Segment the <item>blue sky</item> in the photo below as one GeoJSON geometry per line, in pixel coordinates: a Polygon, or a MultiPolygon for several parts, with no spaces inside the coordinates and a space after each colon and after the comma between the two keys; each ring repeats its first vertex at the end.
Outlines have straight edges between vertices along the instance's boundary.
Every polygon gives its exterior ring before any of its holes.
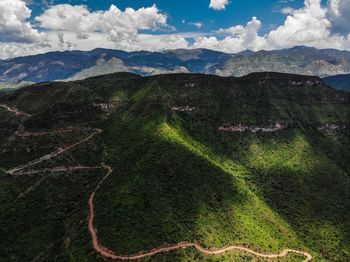
{"type": "Polygon", "coordinates": [[[162,51],[166,49],[187,48],[206,48],[231,53],[235,53],[247,50],[268,50],[288,48],[299,45],[321,48],[330,48],[350,50],[350,0],[344,0],[157,0],[0,0],[0,59],[36,53],[69,50],[89,50],[99,47],[131,51],[136,50],[162,51]]]}
{"type": "MultiPolygon", "coordinates": [[[[68,1],[60,0],[56,0],[52,3],[57,4],[87,5],[90,10],[107,10],[113,4],[123,10],[128,7],[136,9],[149,6],[156,4],[158,8],[169,16],[169,23],[176,27],[177,31],[199,31],[204,32],[216,30],[219,28],[224,28],[229,27],[235,24],[245,24],[254,16],[258,17],[263,23],[261,30],[263,34],[268,32],[272,28],[283,23],[287,15],[281,13],[280,10],[285,7],[299,8],[304,5],[304,0],[285,1],[267,0],[231,0],[224,10],[219,11],[208,8],[211,0],[142,0],[144,1],[136,0],[89,0],[85,1],[81,0],[72,0],[68,1]],[[191,22],[199,22],[203,23],[203,27],[199,29],[189,24],[191,22]],[[189,23],[183,23],[183,20],[187,21],[189,23]]],[[[32,18],[41,14],[44,9],[48,6],[45,1],[39,0],[34,0],[30,6],[33,12],[32,18]]]]}

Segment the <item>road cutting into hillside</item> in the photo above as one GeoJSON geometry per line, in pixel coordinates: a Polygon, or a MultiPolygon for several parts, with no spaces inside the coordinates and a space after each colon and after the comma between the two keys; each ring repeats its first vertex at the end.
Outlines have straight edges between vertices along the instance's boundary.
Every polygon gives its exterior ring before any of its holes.
{"type": "Polygon", "coordinates": [[[22,176],[27,175],[29,176],[38,174],[49,173],[54,173],[71,172],[84,170],[88,170],[101,169],[105,167],[101,166],[95,166],[91,167],[87,166],[76,166],[70,167],[60,166],[62,167],[46,168],[35,170],[23,171],[19,171],[13,174],[13,176],[22,176]]]}
{"type": "Polygon", "coordinates": [[[23,137],[31,137],[42,136],[46,136],[58,134],[62,134],[76,132],[82,131],[78,129],[68,128],[62,128],[51,131],[43,131],[29,132],[19,131],[19,130],[15,132],[16,136],[23,137]]]}
{"type": "Polygon", "coordinates": [[[100,129],[94,129],[94,132],[84,139],[80,141],[68,146],[64,148],[60,148],[57,150],[41,157],[37,159],[30,161],[27,163],[11,169],[6,172],[7,173],[11,175],[13,175],[18,172],[20,171],[36,165],[43,162],[51,159],[63,154],[68,151],[86,142],[92,138],[96,135],[102,132],[102,130],[100,129]]]}
{"type": "MultiPolygon", "coordinates": [[[[285,249],[280,253],[276,254],[260,253],[244,246],[230,246],[219,249],[208,249],[202,246],[198,243],[186,242],[181,242],[174,244],[161,247],[157,247],[149,251],[131,255],[118,255],[114,252],[103,246],[99,243],[98,238],[97,231],[94,226],[94,198],[97,192],[109,176],[113,173],[113,169],[109,166],[103,163],[99,166],[90,167],[86,166],[63,167],[46,168],[35,170],[23,171],[23,170],[45,161],[56,157],[88,141],[98,134],[102,133],[102,129],[93,129],[94,132],[82,140],[66,147],[58,150],[22,165],[11,169],[7,171],[7,174],[20,176],[23,175],[31,175],[48,172],[67,172],[94,169],[105,169],[107,172],[105,176],[101,179],[90,196],[88,201],[89,207],[88,229],[91,237],[93,248],[104,257],[116,260],[137,260],[153,256],[157,254],[164,253],[182,248],[194,248],[201,253],[205,255],[220,255],[232,251],[237,251],[247,253],[257,257],[270,259],[286,257],[289,253],[293,253],[305,256],[305,260],[302,262],[308,262],[313,259],[312,255],[306,252],[292,249],[285,249]]],[[[56,131],[42,132],[23,132],[21,133],[17,131],[16,135],[23,136],[35,136],[48,135],[53,133],[56,131]]],[[[0,105],[19,116],[20,115],[30,116],[31,115],[18,111],[17,109],[9,108],[3,105],[0,105]]]]}
{"type": "Polygon", "coordinates": [[[16,114],[18,116],[25,116],[29,117],[32,115],[23,112],[18,109],[14,107],[9,107],[9,106],[4,104],[0,104],[0,108],[1,107],[12,113],[16,114]]]}

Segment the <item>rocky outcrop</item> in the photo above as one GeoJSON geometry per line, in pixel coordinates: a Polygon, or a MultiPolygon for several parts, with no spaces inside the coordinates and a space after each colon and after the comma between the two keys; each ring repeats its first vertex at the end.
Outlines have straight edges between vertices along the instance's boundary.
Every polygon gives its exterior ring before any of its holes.
{"type": "Polygon", "coordinates": [[[191,107],[187,105],[188,106],[178,106],[172,107],[172,110],[176,112],[191,112],[195,110],[196,109],[195,107],[191,107]]]}
{"type": "Polygon", "coordinates": [[[344,124],[328,123],[326,124],[321,125],[323,126],[318,127],[319,130],[331,130],[346,129],[346,125],[344,124]]]}
{"type": "Polygon", "coordinates": [[[249,126],[240,124],[238,125],[232,125],[228,123],[225,123],[225,124],[219,127],[218,129],[219,131],[228,132],[242,132],[249,131],[255,133],[259,132],[270,133],[276,132],[283,129],[287,127],[288,126],[280,123],[277,123],[273,126],[249,126]]]}

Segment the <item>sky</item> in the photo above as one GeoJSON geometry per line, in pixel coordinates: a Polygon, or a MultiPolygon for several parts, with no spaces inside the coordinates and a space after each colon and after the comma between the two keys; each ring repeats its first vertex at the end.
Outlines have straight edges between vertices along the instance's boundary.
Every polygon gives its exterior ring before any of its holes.
{"type": "Polygon", "coordinates": [[[190,48],[206,48],[231,53],[235,53],[247,50],[270,50],[287,48],[302,45],[320,48],[332,48],[350,51],[350,0],[142,0],[0,0],[0,59],[55,51],[74,50],[90,50],[96,48],[107,48],[131,51],[139,50],[160,51],[167,49],[190,48]]]}

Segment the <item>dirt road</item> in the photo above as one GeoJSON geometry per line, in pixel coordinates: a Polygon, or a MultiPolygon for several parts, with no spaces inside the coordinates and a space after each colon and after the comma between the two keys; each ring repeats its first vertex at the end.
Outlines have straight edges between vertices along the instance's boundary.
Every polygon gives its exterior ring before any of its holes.
{"type": "Polygon", "coordinates": [[[68,146],[62,149],[61,148],[55,151],[41,157],[37,159],[27,162],[27,163],[11,169],[6,172],[7,173],[11,175],[13,175],[18,172],[38,164],[45,161],[49,160],[60,155],[77,146],[86,142],[92,138],[96,135],[102,132],[102,130],[98,129],[94,129],[94,132],[84,139],[78,142],[68,146]]]}
{"type": "Polygon", "coordinates": [[[235,250],[251,254],[258,257],[271,259],[276,258],[286,257],[290,253],[294,253],[299,254],[305,256],[305,260],[302,262],[308,262],[312,260],[312,255],[306,252],[296,250],[292,249],[286,249],[278,254],[274,254],[260,253],[248,248],[241,246],[230,246],[225,248],[217,249],[207,249],[203,247],[198,243],[182,242],[162,247],[158,247],[153,249],[149,252],[123,256],[114,254],[114,252],[99,244],[98,239],[97,233],[94,227],[94,198],[96,193],[100,187],[103,182],[110,176],[113,171],[110,166],[103,166],[108,171],[106,175],[100,182],[95,189],[95,190],[91,195],[89,199],[90,215],[89,214],[88,228],[91,236],[94,249],[104,257],[116,260],[136,260],[144,258],[153,256],[160,253],[165,253],[177,249],[191,247],[196,248],[200,252],[206,255],[218,255],[223,254],[227,252],[235,250]]]}
{"type": "Polygon", "coordinates": [[[15,132],[16,136],[23,137],[30,137],[43,136],[47,136],[57,134],[61,134],[75,132],[81,131],[79,129],[67,128],[63,129],[62,127],[62,129],[58,129],[51,131],[45,131],[29,132],[17,131],[15,132]]]}
{"type": "Polygon", "coordinates": [[[0,107],[4,108],[10,112],[14,113],[18,116],[28,116],[28,117],[32,115],[23,112],[16,108],[10,107],[4,104],[0,104],[0,107]]]}

